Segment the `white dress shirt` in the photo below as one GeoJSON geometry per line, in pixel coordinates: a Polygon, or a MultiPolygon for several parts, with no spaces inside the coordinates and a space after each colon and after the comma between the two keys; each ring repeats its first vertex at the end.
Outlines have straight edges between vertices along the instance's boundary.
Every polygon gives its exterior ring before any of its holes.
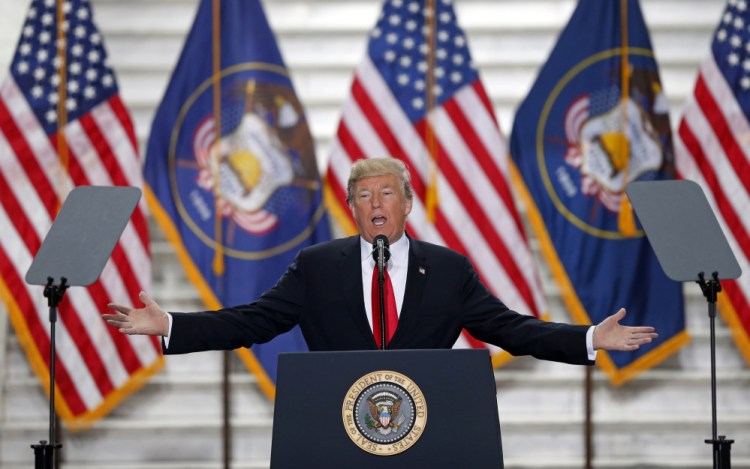
{"type": "MultiPolygon", "coordinates": [[[[392,283],[395,298],[398,318],[400,316],[404,298],[408,267],[409,249],[409,239],[404,234],[401,238],[391,245],[389,250],[391,255],[386,268],[392,283]]],[[[365,307],[369,324],[371,329],[373,328],[372,307],[372,279],[376,262],[373,257],[373,245],[369,243],[360,236],[360,243],[363,291],[365,307]]]]}

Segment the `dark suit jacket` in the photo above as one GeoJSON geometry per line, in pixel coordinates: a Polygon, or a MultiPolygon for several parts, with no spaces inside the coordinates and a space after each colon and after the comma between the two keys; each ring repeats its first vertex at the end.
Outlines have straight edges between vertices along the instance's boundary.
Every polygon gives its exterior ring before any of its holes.
{"type": "MultiPolygon", "coordinates": [[[[169,346],[165,353],[174,354],[208,350],[229,350],[267,341],[299,324],[310,351],[357,350],[373,350],[377,348],[367,319],[363,294],[359,235],[312,246],[302,250],[276,285],[253,303],[212,312],[190,313],[174,313],[169,346]]],[[[397,329],[389,345],[388,349],[422,349],[451,348],[464,327],[478,340],[494,344],[515,355],[531,355],[542,359],[589,365],[585,342],[587,327],[545,322],[510,310],[485,288],[467,258],[449,249],[410,238],[409,259],[405,295],[397,329]]]]}

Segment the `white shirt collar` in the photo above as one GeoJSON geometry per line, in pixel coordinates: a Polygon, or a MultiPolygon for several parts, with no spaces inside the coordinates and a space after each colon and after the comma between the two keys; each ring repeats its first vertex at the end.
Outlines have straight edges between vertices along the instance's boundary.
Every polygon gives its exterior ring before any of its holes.
{"type": "MultiPolygon", "coordinates": [[[[389,271],[396,267],[402,268],[408,266],[409,240],[405,233],[395,243],[391,244],[389,248],[391,256],[388,262],[388,269],[389,271]]],[[[370,269],[374,269],[375,261],[372,255],[373,253],[373,245],[360,236],[360,245],[361,257],[363,264],[367,261],[370,265],[370,269]]]]}

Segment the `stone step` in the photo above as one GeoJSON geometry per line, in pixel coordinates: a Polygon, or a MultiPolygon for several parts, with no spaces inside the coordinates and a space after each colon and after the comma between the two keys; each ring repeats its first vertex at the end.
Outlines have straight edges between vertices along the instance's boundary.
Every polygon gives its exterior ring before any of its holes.
{"type": "MultiPolygon", "coordinates": [[[[592,397],[594,418],[619,419],[623,413],[665,413],[703,415],[710,418],[711,406],[710,383],[705,378],[693,379],[675,374],[665,374],[664,379],[637,381],[615,390],[603,377],[595,381],[592,397]]],[[[195,377],[155,377],[142,389],[119,405],[108,418],[148,417],[156,419],[181,417],[188,408],[193,415],[208,418],[220,418],[222,405],[221,380],[219,376],[199,375],[195,377]]],[[[562,410],[582,415],[584,406],[584,382],[573,377],[542,379],[527,373],[520,375],[518,380],[508,380],[500,373],[497,393],[499,412],[502,417],[525,416],[532,412],[554,413],[562,410]]],[[[36,380],[29,379],[22,382],[9,383],[6,388],[6,403],[3,414],[5,420],[20,422],[45,421],[48,415],[47,399],[36,380]]],[[[272,418],[272,406],[258,388],[254,378],[248,373],[232,375],[231,414],[238,417],[272,418]]],[[[739,376],[720,375],[718,379],[717,408],[719,419],[736,414],[750,414],[750,399],[746,399],[750,376],[746,372],[739,376]]]]}
{"type": "MultiPolygon", "coordinates": [[[[189,417],[184,419],[136,420],[107,419],[97,423],[91,430],[97,437],[83,434],[64,435],[67,460],[81,462],[104,455],[110,460],[127,461],[148,460],[148,455],[183,445],[189,449],[180,453],[182,457],[189,456],[193,459],[209,461],[219,456],[220,437],[222,425],[220,419],[197,419],[189,417]]],[[[711,456],[702,440],[710,436],[710,419],[702,415],[686,415],[662,414],[638,415],[628,414],[609,418],[595,418],[593,422],[596,454],[602,457],[633,458],[637,456],[644,462],[656,458],[684,457],[698,458],[711,456]]],[[[579,415],[566,413],[536,414],[503,416],[501,422],[504,452],[509,459],[522,458],[529,449],[534,448],[535,458],[542,459],[555,457],[572,458],[581,457],[583,422],[579,415]]],[[[35,442],[47,430],[47,421],[41,421],[5,424],[1,434],[3,455],[9,461],[20,461],[27,457],[27,442],[35,442]]],[[[236,418],[232,420],[234,440],[254,447],[253,455],[263,450],[266,458],[270,455],[271,419],[236,418]]],[[[720,419],[720,434],[726,434],[738,443],[732,448],[733,457],[750,459],[750,414],[737,414],[720,419]]]]}
{"type": "MultiPolygon", "coordinates": [[[[666,468],[679,469],[704,469],[711,466],[711,461],[708,457],[699,460],[675,457],[669,458],[651,458],[646,461],[633,458],[594,458],[593,462],[596,469],[631,469],[636,468],[643,469],[666,468]]],[[[536,458],[505,458],[505,469],[580,469],[584,464],[583,458],[553,458],[549,460],[544,460],[536,458]]],[[[225,467],[219,462],[203,462],[183,461],[181,462],[115,463],[108,463],[106,467],[110,469],[221,469],[225,467]]],[[[269,467],[268,461],[251,462],[241,461],[232,461],[232,469],[260,469],[269,467]]],[[[60,469],[101,469],[99,463],[90,464],[82,463],[63,463],[60,469]]],[[[732,458],[732,467],[736,469],[750,469],[750,459],[744,458],[732,458]]],[[[17,465],[4,466],[4,469],[26,469],[30,466],[28,462],[17,465]]]]}
{"type": "MultiPolygon", "coordinates": [[[[352,32],[366,32],[373,26],[381,8],[380,2],[368,0],[349,1],[331,0],[306,3],[272,0],[264,3],[266,15],[277,34],[312,35],[328,35],[352,32]]],[[[537,0],[521,2],[492,2],[473,0],[456,2],[456,12],[460,23],[466,30],[489,31],[543,31],[554,35],[568,19],[573,10],[574,2],[554,0],[537,0]]],[[[181,34],[189,27],[195,13],[195,3],[188,0],[164,2],[150,2],[146,0],[131,1],[126,4],[115,0],[99,0],[96,7],[96,20],[100,27],[115,34],[119,33],[137,36],[142,34],[151,36],[181,34]],[[133,5],[138,5],[139,15],[130,14],[133,5]]],[[[669,30],[712,31],[720,18],[722,3],[712,0],[692,0],[690,9],[686,9],[678,15],[674,14],[674,2],[670,0],[648,0],[642,2],[642,9],[650,30],[669,30]]]]}
{"type": "MultiPolygon", "coordinates": [[[[321,158],[326,159],[329,143],[336,130],[342,102],[348,94],[353,71],[364,55],[368,32],[374,23],[380,7],[379,2],[367,1],[349,2],[331,1],[300,5],[284,1],[266,2],[267,15],[277,37],[301,100],[305,105],[321,158]]],[[[509,132],[514,110],[529,88],[539,68],[546,59],[555,37],[572,10],[572,2],[547,1],[495,3],[458,2],[458,18],[469,36],[472,53],[496,110],[502,128],[509,132]],[[487,8],[503,12],[496,15],[486,12],[487,8]]],[[[195,3],[190,1],[158,2],[138,2],[142,15],[125,14],[130,5],[106,0],[97,5],[97,21],[106,38],[111,62],[118,75],[123,98],[133,113],[140,142],[146,142],[154,111],[163,94],[195,11],[195,3]]],[[[644,2],[644,13],[651,29],[655,51],[661,65],[662,76],[675,123],[686,98],[692,91],[698,64],[707,56],[710,35],[720,15],[721,3],[709,0],[692,3],[688,13],[677,15],[663,13],[674,7],[668,0],[644,2]]]]}

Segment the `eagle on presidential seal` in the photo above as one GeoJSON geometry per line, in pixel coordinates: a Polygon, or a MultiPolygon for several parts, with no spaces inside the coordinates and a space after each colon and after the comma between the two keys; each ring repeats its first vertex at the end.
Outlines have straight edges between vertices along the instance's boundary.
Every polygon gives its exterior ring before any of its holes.
{"type": "Polygon", "coordinates": [[[368,428],[376,430],[383,435],[387,435],[398,429],[405,419],[405,416],[399,414],[400,409],[402,402],[402,398],[391,392],[385,391],[376,394],[366,400],[370,410],[370,414],[365,416],[365,421],[368,428]]]}

